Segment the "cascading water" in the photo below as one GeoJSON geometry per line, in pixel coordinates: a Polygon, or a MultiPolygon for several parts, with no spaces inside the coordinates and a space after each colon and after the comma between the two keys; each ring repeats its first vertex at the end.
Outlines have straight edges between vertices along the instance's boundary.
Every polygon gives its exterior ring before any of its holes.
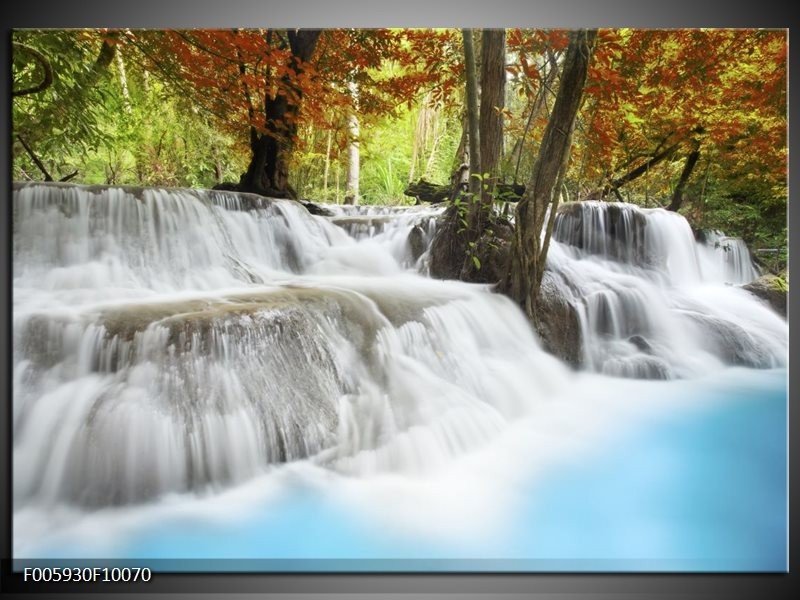
{"type": "MultiPolygon", "coordinates": [[[[533,418],[547,422],[546,406],[573,396],[578,375],[543,350],[525,317],[511,301],[483,286],[425,278],[425,257],[441,208],[324,207],[330,216],[313,216],[298,203],[223,192],[35,184],[14,186],[13,374],[14,506],[20,516],[14,544],[23,544],[31,523],[63,506],[86,513],[108,506],[156,505],[166,494],[197,497],[254,480],[279,464],[300,463],[355,479],[392,474],[413,482],[495,441],[514,424],[533,418]]],[[[620,205],[585,203],[564,208],[559,216],[549,259],[548,284],[571,303],[580,321],[586,367],[605,374],[640,377],[689,377],[734,364],[765,367],[786,365],[786,322],[735,285],[755,275],[742,246],[732,253],[696,243],[686,222],[677,215],[620,205]]]]}
{"type": "Polygon", "coordinates": [[[435,233],[436,219],[444,210],[440,207],[415,206],[403,207],[335,205],[328,209],[335,215],[330,221],[343,228],[350,236],[359,241],[369,240],[380,245],[386,246],[399,264],[405,268],[416,266],[420,258],[429,247],[435,233]]]}
{"type": "MultiPolygon", "coordinates": [[[[500,429],[505,420],[525,411],[525,406],[565,376],[555,360],[543,354],[512,302],[473,286],[432,281],[402,269],[411,262],[414,229],[430,237],[435,210],[389,210],[382,228],[358,242],[332,219],[314,216],[295,203],[219,193],[32,185],[15,190],[14,309],[15,392],[14,397],[15,501],[101,505],[142,501],[165,493],[241,481],[270,463],[314,456],[350,469],[355,456],[366,451],[365,464],[388,469],[422,468],[437,456],[461,452],[500,429]],[[524,381],[506,382],[504,372],[526,364],[524,381]]],[[[351,209],[347,227],[365,215],[363,209],[351,209]]]]}
{"type": "Polygon", "coordinates": [[[742,241],[719,236],[708,244],[697,243],[684,217],[661,209],[644,209],[621,203],[583,202],[564,205],[557,216],[548,260],[551,284],[557,285],[558,293],[571,301],[581,324],[585,363],[590,369],[617,376],[666,378],[696,376],[725,364],[759,367],[774,367],[786,365],[786,322],[738,286],[754,280],[758,274],[742,241]]]}

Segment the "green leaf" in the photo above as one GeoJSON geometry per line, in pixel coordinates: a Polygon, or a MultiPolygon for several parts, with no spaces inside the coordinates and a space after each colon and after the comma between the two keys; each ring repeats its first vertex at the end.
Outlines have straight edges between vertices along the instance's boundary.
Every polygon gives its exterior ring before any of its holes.
{"type": "Polygon", "coordinates": [[[645,120],[637,116],[632,112],[626,112],[625,114],[625,118],[630,124],[634,124],[643,123],[644,121],[645,120]]]}
{"type": "Polygon", "coordinates": [[[474,255],[472,257],[473,264],[475,265],[476,269],[480,270],[481,268],[481,263],[478,257],[474,255]]]}

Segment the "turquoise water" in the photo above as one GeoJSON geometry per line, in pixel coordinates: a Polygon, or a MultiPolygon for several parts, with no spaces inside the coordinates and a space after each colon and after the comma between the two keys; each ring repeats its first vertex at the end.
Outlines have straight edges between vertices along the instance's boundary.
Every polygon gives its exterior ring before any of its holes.
{"type": "MultiPolygon", "coordinates": [[[[784,571],[787,567],[787,386],[785,370],[749,373],[734,370],[732,378],[697,385],[704,401],[693,407],[659,414],[629,428],[602,445],[548,466],[545,470],[520,479],[498,525],[488,533],[464,537],[425,535],[391,525],[391,511],[386,511],[384,524],[335,498],[299,478],[243,517],[219,520],[167,519],[142,527],[116,542],[115,556],[166,560],[151,565],[166,570],[460,571],[784,571]]],[[[74,543],[65,555],[94,556],[90,543],[74,543]]],[[[40,556],[64,555],[64,548],[52,547],[40,556]]],[[[680,387],[659,389],[689,390],[684,382],[680,387]]]]}
{"type": "Polygon", "coordinates": [[[673,417],[640,430],[594,460],[553,473],[537,493],[532,492],[524,520],[528,534],[513,540],[513,552],[519,556],[569,558],[569,567],[580,570],[610,567],[638,570],[786,571],[787,567],[787,450],[785,373],[779,372],[766,375],[763,387],[721,389],[717,392],[721,402],[699,414],[673,417]]]}

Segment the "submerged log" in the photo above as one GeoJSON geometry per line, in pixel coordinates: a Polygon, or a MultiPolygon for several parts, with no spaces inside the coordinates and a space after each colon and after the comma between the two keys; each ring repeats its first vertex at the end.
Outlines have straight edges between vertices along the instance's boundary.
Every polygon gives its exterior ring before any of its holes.
{"type": "MultiPolygon", "coordinates": [[[[453,192],[452,186],[448,185],[440,185],[429,182],[424,179],[421,179],[416,182],[409,184],[404,191],[404,195],[416,198],[418,202],[428,202],[433,204],[445,202],[450,198],[453,192]]],[[[525,191],[525,186],[520,184],[509,184],[497,183],[496,188],[495,199],[499,201],[510,202],[518,202],[525,191]]]]}
{"type": "Polygon", "coordinates": [[[452,191],[451,186],[434,184],[429,182],[424,179],[420,179],[415,183],[411,183],[404,191],[404,195],[416,198],[418,202],[440,203],[449,199],[452,191]]]}

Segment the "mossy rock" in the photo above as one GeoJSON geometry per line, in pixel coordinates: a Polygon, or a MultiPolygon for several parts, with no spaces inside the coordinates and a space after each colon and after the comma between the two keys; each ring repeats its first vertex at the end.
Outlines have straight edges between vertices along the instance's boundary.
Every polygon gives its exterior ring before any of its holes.
{"type": "Polygon", "coordinates": [[[773,275],[764,275],[758,279],[741,287],[768,304],[774,310],[784,317],[788,316],[787,313],[788,277],[784,277],[773,275]]]}

